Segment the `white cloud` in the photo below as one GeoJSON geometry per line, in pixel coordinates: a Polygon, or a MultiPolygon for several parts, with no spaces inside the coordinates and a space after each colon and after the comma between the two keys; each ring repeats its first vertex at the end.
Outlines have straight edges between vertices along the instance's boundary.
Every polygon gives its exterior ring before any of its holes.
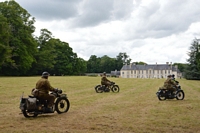
{"type": "Polygon", "coordinates": [[[200,37],[200,1],[192,0],[185,0],[184,2],[181,0],[172,1],[160,0],[111,0],[107,1],[97,0],[68,0],[64,1],[60,0],[55,1],[51,0],[46,0],[40,1],[38,0],[27,2],[23,0],[16,0],[19,4],[29,12],[32,16],[36,18],[36,35],[39,35],[40,29],[45,28],[52,32],[54,36],[62,41],[68,42],[69,44],[78,55],[80,57],[88,60],[91,55],[95,55],[99,57],[106,55],[114,58],[121,52],[126,52],[133,61],[142,61],[150,64],[172,62],[186,63],[187,55],[190,46],[193,39],[200,37]]]}

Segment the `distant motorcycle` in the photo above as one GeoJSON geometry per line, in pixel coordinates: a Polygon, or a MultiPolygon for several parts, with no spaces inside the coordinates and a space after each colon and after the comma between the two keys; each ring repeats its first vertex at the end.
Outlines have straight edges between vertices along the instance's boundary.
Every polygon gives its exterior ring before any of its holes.
{"type": "Polygon", "coordinates": [[[26,117],[37,117],[39,114],[54,113],[54,111],[57,111],[58,114],[64,113],[68,111],[70,106],[70,103],[68,99],[66,94],[62,94],[62,90],[61,89],[56,92],[52,92],[50,93],[56,96],[56,97],[53,109],[53,112],[49,112],[45,109],[47,109],[47,100],[43,100],[36,98],[38,97],[30,96],[26,97],[28,98],[23,98],[23,93],[20,100],[20,107],[19,107],[25,118],[26,117]]]}
{"type": "Polygon", "coordinates": [[[157,93],[156,94],[159,100],[173,99],[176,98],[178,100],[183,100],[185,96],[185,94],[183,90],[181,89],[181,85],[180,87],[178,80],[177,82],[176,80],[177,86],[175,87],[176,91],[172,93],[172,92],[166,89],[159,89],[157,93]]]}
{"type": "Polygon", "coordinates": [[[111,82],[111,85],[107,87],[104,85],[99,85],[95,86],[95,89],[96,93],[108,92],[112,91],[113,92],[119,92],[120,89],[118,85],[115,84],[115,82],[111,82]]]}

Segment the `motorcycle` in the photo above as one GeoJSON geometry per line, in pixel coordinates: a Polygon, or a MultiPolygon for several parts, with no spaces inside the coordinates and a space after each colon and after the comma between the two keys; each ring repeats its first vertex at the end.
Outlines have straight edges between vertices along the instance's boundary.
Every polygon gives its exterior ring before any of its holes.
{"type": "Polygon", "coordinates": [[[34,96],[30,96],[30,95],[26,98],[23,97],[23,93],[20,100],[20,107],[19,107],[25,118],[33,117],[37,117],[39,114],[54,113],[55,111],[59,114],[64,113],[68,111],[70,106],[70,103],[68,99],[66,94],[62,94],[62,90],[60,89],[58,89],[57,92],[53,92],[49,93],[52,94],[57,97],[56,98],[52,110],[54,111],[50,111],[46,110],[48,109],[47,105],[47,100],[42,100],[34,96]]]}
{"type": "Polygon", "coordinates": [[[185,94],[183,90],[181,88],[181,86],[180,86],[178,81],[176,81],[177,85],[175,86],[175,90],[176,91],[172,92],[166,89],[159,89],[157,93],[156,94],[158,98],[158,99],[162,101],[163,100],[169,99],[173,99],[176,98],[178,100],[183,100],[185,96],[185,94]]]}
{"type": "Polygon", "coordinates": [[[112,91],[113,92],[119,92],[120,89],[118,85],[115,84],[115,82],[111,82],[111,85],[106,87],[105,85],[99,85],[95,86],[95,89],[96,93],[108,92],[112,91]]]}

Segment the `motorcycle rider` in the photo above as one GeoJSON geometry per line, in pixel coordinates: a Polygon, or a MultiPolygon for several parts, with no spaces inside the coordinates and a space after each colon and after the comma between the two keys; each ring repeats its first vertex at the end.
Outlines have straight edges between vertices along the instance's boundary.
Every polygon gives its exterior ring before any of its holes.
{"type": "Polygon", "coordinates": [[[42,75],[41,79],[37,81],[36,85],[36,89],[39,91],[38,98],[43,100],[47,100],[48,106],[49,107],[44,110],[47,112],[54,112],[53,109],[54,101],[56,97],[54,95],[50,94],[49,95],[49,91],[53,91],[55,92],[58,90],[54,88],[50,85],[50,84],[48,80],[48,78],[50,74],[47,72],[43,72],[42,75]]]}
{"type": "Polygon", "coordinates": [[[175,76],[176,75],[172,74],[171,77],[173,81],[177,83],[178,81],[175,80],[175,76]]]}
{"type": "Polygon", "coordinates": [[[164,82],[164,86],[161,88],[169,90],[171,93],[172,95],[175,90],[176,90],[175,85],[176,87],[176,82],[172,79],[172,75],[168,75],[166,81],[164,82]]]}
{"type": "Polygon", "coordinates": [[[175,81],[175,76],[176,75],[172,74],[172,79],[176,84],[176,86],[174,86],[175,88],[180,86],[178,81],[176,79],[175,81]]]}
{"type": "Polygon", "coordinates": [[[101,79],[101,84],[104,85],[105,85],[106,89],[106,91],[110,92],[108,91],[110,91],[109,86],[111,85],[111,81],[107,79],[106,75],[106,71],[105,73],[104,71],[101,79]]]}
{"type": "Polygon", "coordinates": [[[173,74],[171,76],[173,81],[174,80],[175,82],[175,75],[173,74]]]}

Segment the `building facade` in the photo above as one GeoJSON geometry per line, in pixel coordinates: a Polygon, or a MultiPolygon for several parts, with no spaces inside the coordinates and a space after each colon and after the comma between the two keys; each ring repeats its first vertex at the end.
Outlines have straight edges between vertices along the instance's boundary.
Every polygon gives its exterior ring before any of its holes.
{"type": "Polygon", "coordinates": [[[181,72],[179,71],[178,66],[173,66],[171,62],[169,65],[168,61],[166,64],[156,64],[158,63],[151,65],[146,64],[142,65],[137,65],[133,63],[132,63],[129,65],[124,65],[120,71],[120,77],[125,78],[167,78],[168,75],[173,74],[175,75],[175,78],[181,78],[182,76],[181,72]]]}

